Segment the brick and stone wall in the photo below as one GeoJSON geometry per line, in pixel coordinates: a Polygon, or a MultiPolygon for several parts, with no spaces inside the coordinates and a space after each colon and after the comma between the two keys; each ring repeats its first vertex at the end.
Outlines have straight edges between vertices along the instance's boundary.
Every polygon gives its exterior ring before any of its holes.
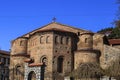
{"type": "Polygon", "coordinates": [[[108,68],[106,67],[110,66],[111,62],[115,60],[120,57],[120,49],[116,48],[106,45],[104,45],[104,54],[103,52],[104,56],[103,57],[104,59],[101,65],[103,68],[108,68]]]}

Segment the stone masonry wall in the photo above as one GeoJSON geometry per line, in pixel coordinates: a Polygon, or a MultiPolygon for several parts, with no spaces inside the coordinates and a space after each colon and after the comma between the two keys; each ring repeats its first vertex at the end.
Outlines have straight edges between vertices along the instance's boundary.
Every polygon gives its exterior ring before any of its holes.
{"type": "Polygon", "coordinates": [[[104,56],[104,58],[103,56],[104,60],[101,65],[104,69],[105,68],[108,67],[111,63],[113,61],[117,59],[118,57],[119,59],[120,53],[120,49],[116,48],[106,45],[104,45],[104,54],[103,52],[104,56]]]}

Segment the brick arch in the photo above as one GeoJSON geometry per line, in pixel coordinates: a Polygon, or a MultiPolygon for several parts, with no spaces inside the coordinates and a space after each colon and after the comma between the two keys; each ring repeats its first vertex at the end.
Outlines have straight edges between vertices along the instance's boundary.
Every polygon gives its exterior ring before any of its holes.
{"type": "Polygon", "coordinates": [[[64,39],[63,35],[60,39],[60,43],[63,44],[64,44],[64,39]]]}
{"type": "Polygon", "coordinates": [[[57,36],[55,36],[55,44],[58,44],[59,42],[59,37],[57,36]]]}
{"type": "Polygon", "coordinates": [[[40,63],[45,63],[47,66],[48,58],[46,55],[44,55],[40,57],[40,63]]]}
{"type": "Polygon", "coordinates": [[[70,38],[68,36],[66,39],[66,44],[68,45],[70,42],[70,38]]]}
{"type": "Polygon", "coordinates": [[[24,80],[28,80],[28,78],[31,80],[33,79],[29,78],[31,72],[34,72],[36,76],[36,79],[34,80],[41,80],[41,66],[37,66],[31,67],[28,66],[28,63],[26,63],[25,66],[25,73],[24,80]]]}
{"type": "Polygon", "coordinates": [[[36,80],[36,73],[34,71],[31,71],[30,73],[29,71],[28,78],[27,80],[36,80]]]}
{"type": "Polygon", "coordinates": [[[46,39],[46,43],[50,43],[51,39],[50,41],[50,36],[47,36],[46,39]]]}
{"type": "Polygon", "coordinates": [[[44,36],[41,36],[40,39],[40,43],[44,43],[44,36]]]}
{"type": "Polygon", "coordinates": [[[15,66],[15,70],[14,74],[16,75],[15,78],[17,79],[21,79],[21,77],[24,77],[24,71],[21,69],[23,69],[23,65],[21,64],[16,64],[15,66]]]}

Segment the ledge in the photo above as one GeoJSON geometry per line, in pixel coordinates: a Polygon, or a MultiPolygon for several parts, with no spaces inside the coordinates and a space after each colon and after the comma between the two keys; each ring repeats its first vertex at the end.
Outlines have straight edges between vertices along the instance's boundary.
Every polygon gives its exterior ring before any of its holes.
{"type": "Polygon", "coordinates": [[[109,39],[109,44],[113,44],[112,45],[116,44],[120,44],[120,39],[109,39]]]}
{"type": "Polygon", "coordinates": [[[30,59],[26,59],[23,61],[27,63],[33,61],[30,59]]]}
{"type": "Polygon", "coordinates": [[[6,55],[10,56],[10,52],[8,51],[0,50],[0,54],[5,55],[6,55]]]}
{"type": "Polygon", "coordinates": [[[18,53],[19,54],[14,54],[10,56],[21,56],[30,57],[30,55],[25,53],[24,54],[18,53]]]}
{"type": "Polygon", "coordinates": [[[32,63],[28,65],[30,66],[28,67],[35,67],[42,66],[44,64],[42,63],[32,63]]]}

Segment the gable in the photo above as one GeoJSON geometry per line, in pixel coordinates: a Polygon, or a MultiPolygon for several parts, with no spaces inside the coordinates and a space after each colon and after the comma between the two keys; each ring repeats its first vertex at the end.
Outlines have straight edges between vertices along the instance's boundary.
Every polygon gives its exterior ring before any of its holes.
{"type": "Polygon", "coordinates": [[[23,37],[29,37],[29,35],[34,34],[36,32],[47,30],[55,29],[59,30],[63,31],[61,30],[69,32],[77,33],[80,32],[78,33],[86,32],[90,32],[85,30],[84,30],[77,28],[76,28],[66,25],[55,22],[53,22],[49,24],[37,29],[30,32],[22,36],[23,37]]]}

